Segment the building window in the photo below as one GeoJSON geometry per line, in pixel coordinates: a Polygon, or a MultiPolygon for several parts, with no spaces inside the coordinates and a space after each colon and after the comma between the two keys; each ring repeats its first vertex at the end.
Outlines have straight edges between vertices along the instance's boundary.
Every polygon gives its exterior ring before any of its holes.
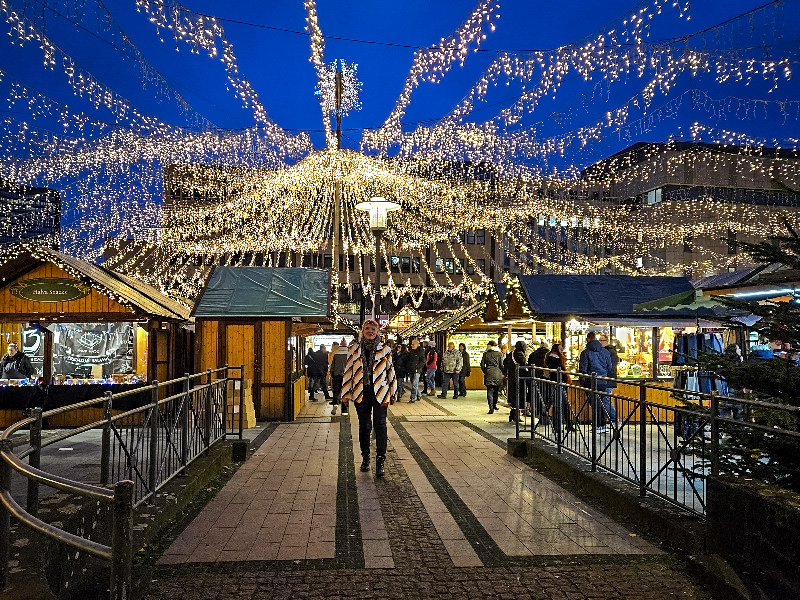
{"type": "Polygon", "coordinates": [[[472,264],[468,259],[462,259],[462,269],[468,274],[474,274],[475,270],[472,264]]]}
{"type": "Polygon", "coordinates": [[[332,255],[330,254],[324,254],[323,257],[323,265],[322,263],[323,268],[328,268],[328,269],[332,268],[333,265],[332,260],[332,255]]]}
{"type": "Polygon", "coordinates": [[[485,229],[479,229],[475,231],[475,243],[479,245],[484,245],[485,243],[485,229]]]}
{"type": "Polygon", "coordinates": [[[400,269],[402,273],[411,273],[411,261],[410,257],[400,257],[400,269]]]}
{"type": "Polygon", "coordinates": [[[485,259],[475,259],[475,261],[474,261],[481,272],[485,272],[486,270],[485,259]]]}
{"type": "Polygon", "coordinates": [[[411,257],[411,272],[414,273],[420,273],[421,271],[421,264],[420,257],[411,257]]]}
{"type": "Polygon", "coordinates": [[[689,233],[684,238],[683,248],[683,252],[689,253],[693,252],[694,240],[693,234],[689,233]]]}
{"type": "Polygon", "coordinates": [[[437,257],[435,261],[435,273],[444,273],[445,271],[444,259],[440,258],[437,257]]]}
{"type": "Polygon", "coordinates": [[[339,272],[347,270],[351,272],[355,271],[355,256],[349,255],[339,254],[339,272]],[[347,260],[347,269],[345,269],[345,256],[347,260]]]}
{"type": "Polygon", "coordinates": [[[400,257],[395,256],[391,256],[390,259],[390,266],[391,272],[395,273],[399,273],[400,271],[400,257]]]}
{"type": "Polygon", "coordinates": [[[475,232],[472,230],[470,230],[466,232],[466,243],[469,244],[475,244],[475,232]]]}

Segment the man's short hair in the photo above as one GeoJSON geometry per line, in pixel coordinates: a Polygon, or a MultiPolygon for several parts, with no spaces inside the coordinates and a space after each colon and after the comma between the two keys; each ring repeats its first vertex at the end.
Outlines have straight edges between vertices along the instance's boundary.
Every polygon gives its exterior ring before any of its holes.
{"type": "Polygon", "coordinates": [[[596,333],[593,331],[589,331],[587,334],[587,339],[590,340],[595,340],[596,338],[596,333]]]}

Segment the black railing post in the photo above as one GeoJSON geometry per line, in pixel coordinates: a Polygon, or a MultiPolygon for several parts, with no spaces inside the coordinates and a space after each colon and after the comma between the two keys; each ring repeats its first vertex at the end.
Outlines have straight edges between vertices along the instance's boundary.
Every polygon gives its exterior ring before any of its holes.
{"type": "Polygon", "coordinates": [[[132,549],[133,517],[133,497],[134,483],[129,480],[116,482],[114,489],[112,522],[110,596],[111,600],[127,600],[131,599],[132,565],[133,553],[132,549]]]}
{"type": "MultiPolygon", "coordinates": [[[[35,419],[30,426],[30,445],[32,450],[29,456],[29,463],[31,467],[40,468],[41,454],[42,430],[42,407],[31,408],[31,416],[35,419]]],[[[38,513],[39,493],[39,483],[32,478],[28,478],[27,485],[27,512],[35,517],[38,513]]]]}
{"type": "MultiPolygon", "coordinates": [[[[8,573],[10,553],[10,512],[0,503],[0,590],[6,589],[8,582],[8,573]]],[[[0,493],[10,492],[11,485],[12,467],[6,460],[0,457],[0,493]]],[[[8,439],[0,441],[0,452],[9,454],[13,453],[13,443],[8,439]]]]}
{"type": "Polygon", "coordinates": [[[240,381],[239,404],[239,432],[238,436],[239,440],[243,440],[243,430],[244,408],[244,365],[240,365],[240,381]]]}
{"type": "Polygon", "coordinates": [[[647,414],[647,389],[644,381],[640,381],[639,386],[639,427],[640,431],[639,468],[639,497],[645,497],[647,492],[646,488],[647,482],[647,450],[648,446],[647,433],[647,424],[646,420],[647,414]]]}
{"type": "Polygon", "coordinates": [[[513,399],[515,415],[515,439],[519,440],[520,429],[519,425],[520,421],[520,411],[519,407],[520,401],[520,366],[516,364],[514,365],[515,373],[514,371],[515,385],[515,398],[513,399]]]}
{"type": "Polygon", "coordinates": [[[554,425],[550,425],[556,439],[557,453],[561,454],[563,450],[562,428],[566,427],[564,419],[570,417],[563,415],[562,404],[562,392],[567,392],[564,388],[563,372],[559,369],[556,373],[557,380],[556,396],[553,400],[554,406],[554,425]]]}
{"type": "Polygon", "coordinates": [[[184,384],[184,400],[182,406],[182,412],[178,417],[181,430],[181,465],[184,469],[188,463],[189,443],[189,431],[191,408],[190,379],[190,375],[186,372],[184,384]]]}
{"type": "Polygon", "coordinates": [[[105,485],[109,483],[110,479],[111,434],[113,410],[113,395],[111,391],[107,391],[103,402],[104,422],[102,431],[101,448],[100,483],[105,485]]]}
{"type": "Polygon", "coordinates": [[[591,453],[591,472],[597,472],[597,430],[599,426],[599,418],[600,416],[598,412],[600,403],[597,393],[597,377],[596,373],[592,372],[590,378],[590,395],[592,407],[592,415],[591,440],[592,444],[591,453]]]}
{"type": "Polygon", "coordinates": [[[159,408],[158,404],[159,388],[159,381],[154,381],[151,392],[152,396],[150,429],[148,485],[149,498],[151,503],[155,501],[155,491],[157,484],[158,449],[159,423],[159,408]]]}
{"type": "MultiPolygon", "coordinates": [[[[204,447],[206,452],[207,452],[211,442],[211,430],[213,417],[212,412],[213,404],[212,399],[211,370],[208,371],[209,383],[208,392],[205,397],[204,416],[204,447]]],[[[228,378],[228,364],[225,367],[225,378],[222,382],[225,390],[227,392],[228,378]]],[[[227,393],[226,395],[222,406],[227,406],[227,393]]]]}
{"type": "Polygon", "coordinates": [[[719,450],[719,397],[717,391],[712,391],[710,397],[711,431],[711,475],[715,477],[719,475],[720,454],[719,450]]]}

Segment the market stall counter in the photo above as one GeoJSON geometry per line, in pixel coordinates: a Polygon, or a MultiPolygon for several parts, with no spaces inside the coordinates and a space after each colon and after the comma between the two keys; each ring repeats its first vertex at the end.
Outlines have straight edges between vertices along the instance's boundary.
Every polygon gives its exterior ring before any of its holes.
{"type": "MultiPolygon", "coordinates": [[[[22,419],[24,410],[40,406],[44,410],[59,408],[94,399],[102,399],[108,391],[114,395],[131,390],[145,388],[147,383],[78,383],[71,385],[18,385],[0,382],[0,427],[5,427],[22,419]]],[[[74,427],[102,419],[103,415],[102,403],[94,407],[86,408],[58,415],[48,420],[48,427],[74,427]]],[[[151,395],[148,389],[142,389],[140,393],[123,396],[113,403],[113,410],[115,414],[143,406],[151,402],[151,395]]]]}

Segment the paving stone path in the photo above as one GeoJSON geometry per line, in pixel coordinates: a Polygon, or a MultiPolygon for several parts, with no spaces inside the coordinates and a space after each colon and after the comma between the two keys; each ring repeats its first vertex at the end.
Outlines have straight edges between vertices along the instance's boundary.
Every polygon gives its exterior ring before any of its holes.
{"type": "Polygon", "coordinates": [[[504,452],[506,438],[514,433],[504,414],[485,415],[482,393],[471,391],[466,399],[399,403],[390,409],[390,443],[384,480],[359,471],[356,411],[347,417],[331,416],[331,407],[323,402],[308,403],[296,422],[277,425],[208,505],[175,538],[154,565],[148,600],[187,598],[201,600],[300,598],[594,599],[625,598],[646,600],[711,598],[688,573],[684,560],[658,549],[657,540],[644,539],[504,452]]]}

